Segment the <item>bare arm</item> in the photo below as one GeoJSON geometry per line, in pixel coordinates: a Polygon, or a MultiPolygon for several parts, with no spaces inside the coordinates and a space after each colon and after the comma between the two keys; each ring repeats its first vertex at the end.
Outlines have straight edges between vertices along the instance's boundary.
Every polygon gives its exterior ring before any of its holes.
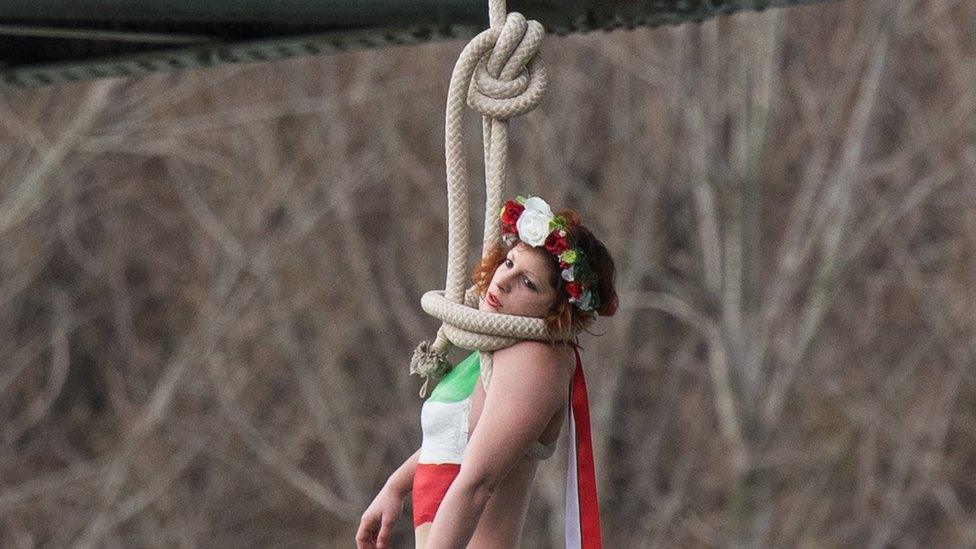
{"type": "Polygon", "coordinates": [[[393,490],[393,492],[402,496],[407,494],[412,491],[412,486],[414,475],[418,461],[420,451],[419,448],[416,452],[406,459],[404,463],[390,476],[384,486],[384,489],[388,489],[393,490]]]}
{"type": "Polygon", "coordinates": [[[495,353],[491,385],[480,418],[468,444],[459,474],[447,492],[433,521],[426,549],[464,548],[471,539],[486,505],[495,488],[524,454],[532,442],[540,436],[549,421],[567,399],[571,369],[562,367],[551,348],[540,342],[524,342],[495,353]]]}
{"type": "Polygon", "coordinates": [[[357,549],[377,549],[389,547],[389,538],[393,525],[402,513],[403,501],[412,488],[413,477],[415,472],[420,451],[419,449],[403,463],[389,478],[373,501],[363,514],[356,536],[357,549]]]}

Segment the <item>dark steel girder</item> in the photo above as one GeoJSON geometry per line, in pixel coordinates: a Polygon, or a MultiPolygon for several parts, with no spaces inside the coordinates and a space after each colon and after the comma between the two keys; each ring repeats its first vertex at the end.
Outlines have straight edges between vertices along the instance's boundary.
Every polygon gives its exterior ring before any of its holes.
{"type": "MultiPolygon", "coordinates": [[[[487,26],[487,1],[483,0],[211,0],[192,2],[183,0],[1,0],[0,15],[0,86],[35,86],[231,63],[268,60],[357,49],[470,37],[487,26]]],[[[540,21],[549,32],[559,34],[701,21],[719,14],[817,2],[821,0],[509,0],[508,9],[540,21]]]]}

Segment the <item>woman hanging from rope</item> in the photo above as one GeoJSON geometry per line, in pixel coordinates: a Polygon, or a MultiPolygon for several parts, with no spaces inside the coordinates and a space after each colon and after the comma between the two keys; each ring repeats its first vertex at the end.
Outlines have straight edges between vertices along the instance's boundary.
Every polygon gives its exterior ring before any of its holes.
{"type": "MultiPolygon", "coordinates": [[[[567,487],[567,547],[599,547],[600,538],[587,416],[586,396],[576,339],[545,341],[522,341],[494,352],[490,368],[483,368],[477,351],[456,365],[438,384],[422,407],[423,442],[420,449],[394,472],[363,515],[356,538],[359,548],[389,547],[390,530],[400,514],[405,496],[412,491],[413,515],[417,549],[469,547],[502,548],[517,547],[538,462],[551,456],[565,416],[570,418],[569,468],[567,487]]],[[[613,261],[605,246],[580,222],[580,215],[571,209],[554,214],[542,198],[506,200],[500,214],[502,241],[489,249],[472,275],[480,311],[544,319],[548,333],[580,333],[599,316],[612,316],[617,308],[613,261]]]]}
{"type": "Polygon", "coordinates": [[[427,292],[420,301],[424,311],[444,321],[432,343],[421,342],[411,359],[410,372],[441,380],[422,407],[422,447],[395,471],[364,513],[356,537],[359,548],[388,547],[391,527],[399,516],[406,493],[412,492],[417,548],[517,547],[537,462],[551,456],[566,411],[567,433],[566,544],[568,548],[601,549],[601,536],[585,381],[578,351],[578,335],[599,315],[610,316],[617,310],[613,262],[605,246],[580,224],[580,215],[569,210],[554,214],[547,203],[537,196],[502,202],[506,168],[508,120],[532,110],[544,95],[548,76],[538,53],[545,31],[537,21],[528,21],[518,12],[507,13],[504,0],[488,0],[490,27],[473,38],[462,51],[454,67],[448,91],[445,122],[448,211],[448,264],[445,290],[427,292]],[[486,208],[482,258],[472,277],[474,285],[466,290],[468,230],[468,182],[461,138],[465,103],[482,114],[486,181],[486,208]],[[451,346],[476,351],[454,367],[446,359],[451,346]]]}

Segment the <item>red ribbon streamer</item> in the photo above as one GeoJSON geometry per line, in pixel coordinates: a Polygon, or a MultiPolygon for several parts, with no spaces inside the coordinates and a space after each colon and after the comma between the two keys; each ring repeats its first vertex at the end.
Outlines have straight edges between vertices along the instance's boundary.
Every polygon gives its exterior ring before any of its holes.
{"type": "Polygon", "coordinates": [[[571,402],[576,434],[577,478],[582,548],[587,549],[602,549],[602,539],[591,435],[589,409],[586,382],[578,349],[574,348],[576,363],[571,389],[571,402]]]}

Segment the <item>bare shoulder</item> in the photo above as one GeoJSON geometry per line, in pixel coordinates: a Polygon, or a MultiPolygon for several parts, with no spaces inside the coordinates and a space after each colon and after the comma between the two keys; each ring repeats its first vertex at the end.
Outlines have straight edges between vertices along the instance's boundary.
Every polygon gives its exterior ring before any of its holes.
{"type": "Polygon", "coordinates": [[[507,364],[518,364],[525,365],[529,364],[561,370],[572,367],[573,361],[572,347],[564,344],[551,345],[547,342],[530,340],[519,342],[509,347],[494,352],[494,364],[503,367],[507,364]]]}

